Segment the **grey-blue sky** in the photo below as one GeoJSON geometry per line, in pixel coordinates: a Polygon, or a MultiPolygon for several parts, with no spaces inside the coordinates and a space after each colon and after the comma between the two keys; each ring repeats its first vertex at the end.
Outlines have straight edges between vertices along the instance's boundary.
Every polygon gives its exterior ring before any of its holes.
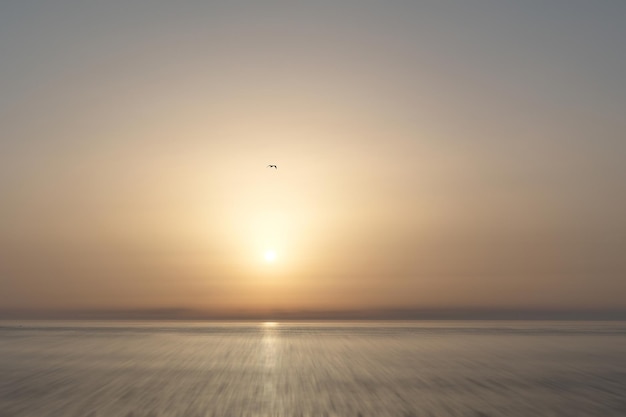
{"type": "Polygon", "coordinates": [[[400,306],[624,307],[626,231],[626,155],[626,88],[625,3],[617,1],[368,1],[268,2],[132,1],[85,2],[58,0],[10,2],[0,4],[0,118],[3,128],[0,150],[0,189],[3,195],[0,245],[4,250],[1,303],[10,307],[161,306],[277,307],[400,306]],[[278,238],[297,255],[272,284],[261,284],[273,274],[245,267],[246,247],[264,227],[237,229],[248,221],[282,230],[278,238]],[[254,175],[240,173],[256,161],[291,166],[291,176],[271,185],[254,175]],[[281,212],[277,214],[251,190],[280,194],[281,212]],[[290,294],[291,303],[280,302],[273,294],[290,294]],[[261,304],[253,297],[260,292],[266,296],[261,304]],[[293,219],[283,226],[275,217],[293,219]],[[31,288],[59,288],[35,292],[31,288]]]}

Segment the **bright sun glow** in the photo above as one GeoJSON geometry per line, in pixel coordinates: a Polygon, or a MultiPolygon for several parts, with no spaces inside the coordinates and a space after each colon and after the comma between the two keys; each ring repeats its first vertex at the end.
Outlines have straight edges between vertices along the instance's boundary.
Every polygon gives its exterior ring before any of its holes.
{"type": "Polygon", "coordinates": [[[264,255],[265,260],[268,262],[274,262],[276,259],[276,252],[273,250],[267,250],[264,255]]]}

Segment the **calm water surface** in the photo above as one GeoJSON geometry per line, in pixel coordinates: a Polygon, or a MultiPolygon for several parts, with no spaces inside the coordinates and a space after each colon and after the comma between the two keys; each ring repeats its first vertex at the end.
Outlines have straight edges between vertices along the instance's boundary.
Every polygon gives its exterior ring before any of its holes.
{"type": "Polygon", "coordinates": [[[39,417],[54,416],[99,417],[314,416],[472,416],[574,416],[626,417],[626,322],[440,322],[194,323],[162,322],[0,322],[0,417],[39,417]]]}

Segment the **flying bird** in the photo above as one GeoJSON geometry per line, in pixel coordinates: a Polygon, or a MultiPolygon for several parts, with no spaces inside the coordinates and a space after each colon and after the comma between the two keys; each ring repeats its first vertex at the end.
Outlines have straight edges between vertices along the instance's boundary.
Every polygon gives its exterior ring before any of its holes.
{"type": "Polygon", "coordinates": [[[266,167],[271,168],[277,169],[277,166],[272,164],[271,164],[266,167]]]}

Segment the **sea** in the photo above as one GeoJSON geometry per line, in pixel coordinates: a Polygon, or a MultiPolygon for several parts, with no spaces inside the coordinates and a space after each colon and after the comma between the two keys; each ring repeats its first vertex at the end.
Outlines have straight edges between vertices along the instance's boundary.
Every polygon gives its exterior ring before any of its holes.
{"type": "Polygon", "coordinates": [[[626,322],[452,321],[255,322],[182,322],[0,321],[0,417],[270,417],[341,416],[458,417],[626,416],[626,322]]]}

